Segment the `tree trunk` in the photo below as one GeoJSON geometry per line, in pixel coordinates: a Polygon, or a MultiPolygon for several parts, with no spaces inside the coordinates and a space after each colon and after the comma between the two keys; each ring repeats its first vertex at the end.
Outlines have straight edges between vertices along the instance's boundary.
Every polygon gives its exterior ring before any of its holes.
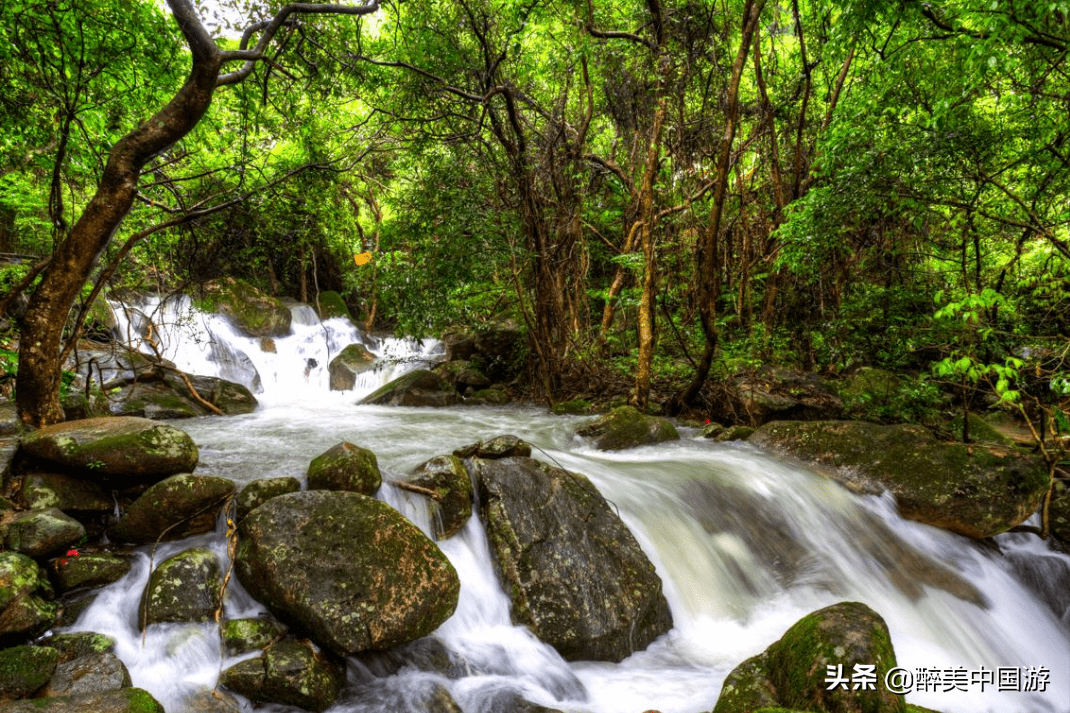
{"type": "Polygon", "coordinates": [[[109,242],[132,205],[136,193],[140,169],[154,156],[185,136],[199,121],[209,107],[221,68],[221,56],[214,44],[197,33],[201,26],[191,27],[181,19],[193,11],[187,0],[168,0],[193,52],[193,67],[187,80],[171,101],[150,119],[118,141],[111,151],[96,193],[65,239],[61,240],[32,297],[22,324],[16,402],[21,420],[34,427],[63,421],[64,415],[60,402],[62,365],[59,361],[63,333],[72,305],[89,276],[98,257],[109,242]]]}
{"type": "Polygon", "coordinates": [[[766,0],[746,0],[743,16],[743,25],[739,48],[734,62],[727,94],[726,124],[718,158],[716,183],[709,221],[706,229],[697,241],[696,274],[700,322],[706,341],[704,352],[695,374],[688,386],[674,401],[673,408],[679,408],[693,401],[706,381],[718,340],[716,321],[716,303],[720,285],[719,276],[719,236],[731,162],[732,147],[739,116],[739,88],[743,70],[758,21],[766,0]]]}

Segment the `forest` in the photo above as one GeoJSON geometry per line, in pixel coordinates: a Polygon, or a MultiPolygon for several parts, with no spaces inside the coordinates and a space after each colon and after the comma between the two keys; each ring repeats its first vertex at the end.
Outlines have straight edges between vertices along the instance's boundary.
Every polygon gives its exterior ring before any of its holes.
{"type": "Polygon", "coordinates": [[[0,251],[12,256],[1,274],[5,366],[24,422],[60,421],[63,362],[75,340],[94,329],[93,300],[127,290],[169,292],[225,275],[239,277],[267,292],[315,304],[321,291],[338,291],[364,328],[426,337],[508,322],[525,335],[516,388],[538,403],[603,394],[663,413],[703,415],[736,376],[776,365],[837,378],[867,366],[899,373],[894,397],[860,404],[869,419],[919,421],[941,408],[998,406],[1027,413],[1043,432],[1066,428],[1070,230],[1070,2],[747,0],[444,0],[331,5],[130,0],[15,0],[0,7],[0,251]]]}

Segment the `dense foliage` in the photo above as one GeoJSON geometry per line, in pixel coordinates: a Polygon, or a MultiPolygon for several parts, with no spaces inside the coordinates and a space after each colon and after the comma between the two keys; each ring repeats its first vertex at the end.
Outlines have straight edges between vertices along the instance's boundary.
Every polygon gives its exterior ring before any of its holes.
{"type": "MultiPolygon", "coordinates": [[[[99,266],[110,287],[168,289],[227,273],[248,278],[267,290],[314,302],[319,290],[339,290],[364,325],[424,334],[506,320],[518,324],[530,338],[529,387],[551,398],[629,380],[633,402],[702,408],[704,382],[772,361],[839,374],[866,365],[911,371],[951,385],[966,403],[988,392],[1004,402],[1054,409],[1067,397],[1070,195],[1069,2],[1054,0],[1027,3],[793,0],[790,4],[745,0],[551,1],[436,0],[383,5],[373,17],[347,24],[312,15],[290,20],[247,82],[220,90],[195,130],[145,166],[133,207],[99,266]],[[112,272],[108,263],[138,231],[148,232],[112,272]],[[357,266],[351,255],[367,251],[373,261],[357,266]]],[[[171,97],[189,67],[186,42],[166,10],[150,0],[14,0],[0,10],[0,251],[47,256],[93,195],[112,144],[171,97]]],[[[270,3],[233,3],[235,22],[270,16],[270,3]]]]}

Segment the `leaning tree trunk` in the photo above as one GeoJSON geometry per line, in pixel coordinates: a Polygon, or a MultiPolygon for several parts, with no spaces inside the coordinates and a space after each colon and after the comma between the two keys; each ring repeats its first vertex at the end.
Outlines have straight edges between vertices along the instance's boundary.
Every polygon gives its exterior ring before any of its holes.
{"type": "Polygon", "coordinates": [[[30,306],[23,318],[16,389],[16,402],[21,419],[29,425],[38,426],[63,421],[64,415],[60,400],[62,365],[59,360],[63,333],[70,311],[81,289],[89,277],[97,258],[109,242],[134,201],[140,170],[152,157],[185,136],[201,119],[211,102],[221,65],[218,51],[200,42],[190,42],[194,62],[190,76],[172,100],[149,120],[122,138],[112,149],[97,191],[67,237],[61,241],[30,300],[30,306]]]}

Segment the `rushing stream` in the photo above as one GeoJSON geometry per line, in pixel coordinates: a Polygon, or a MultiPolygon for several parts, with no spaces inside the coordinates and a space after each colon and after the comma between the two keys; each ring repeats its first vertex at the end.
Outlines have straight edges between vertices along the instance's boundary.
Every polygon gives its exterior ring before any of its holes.
{"type": "MultiPolygon", "coordinates": [[[[1053,571],[1070,570],[1070,558],[1052,553],[1029,536],[1001,536],[1003,555],[946,532],[900,519],[889,499],[855,496],[822,476],[744,444],[715,444],[686,431],[680,442],[613,453],[596,452],[571,434],[583,418],[552,416],[542,409],[514,407],[399,408],[354,405],[360,397],[412,365],[405,360],[358,382],[356,392],[330,392],[327,387],[328,360],[350,342],[362,341],[376,354],[428,359],[438,345],[366,338],[343,319],[320,324],[307,307],[294,307],[294,335],[274,340],[274,353],[263,351],[260,341],[239,337],[222,318],[190,315],[188,306],[168,312],[175,327],[157,343],[164,355],[192,373],[219,375],[260,389],[261,408],[250,415],[177,421],[201,447],[200,473],[227,477],[241,484],[263,477],[304,476],[311,459],[344,439],[375,451],[386,483],[428,458],[481,439],[509,432],[534,444],[535,456],[587,475],[619,511],[660,574],[676,625],[671,632],[621,663],[567,663],[523,629],[510,625],[508,600],[496,581],[483,528],[474,517],[460,534],[439,544],[459,572],[462,584],[459,608],[436,635],[467,662],[473,674],[454,679],[408,668],[391,677],[374,679],[360,661],[349,662],[349,684],[331,713],[404,712],[436,683],[446,686],[466,713],[491,711],[495,700],[515,693],[533,702],[570,713],[695,713],[712,710],[726,675],[746,658],[762,651],[805,614],[838,601],[864,601],[888,622],[899,665],[907,669],[1047,669],[1046,691],[997,691],[997,684],[966,686],[967,691],[912,691],[906,700],[947,713],[1070,713],[1070,592],[1061,591],[1061,618],[1020,581],[1011,561],[1044,562],[1053,571]]],[[[105,590],[72,628],[112,635],[136,685],[151,691],[171,713],[184,710],[183,697],[215,684],[220,670],[235,662],[221,655],[217,631],[213,625],[154,625],[143,639],[135,624],[138,601],[148,577],[149,551],[145,547],[128,577],[105,590]]],[[[422,500],[384,484],[380,496],[427,530],[422,500]]],[[[263,610],[232,579],[225,613],[228,618],[255,616],[263,610]]],[[[204,535],[157,548],[155,562],[194,544],[206,544],[227,558],[222,535],[204,535]]],[[[145,332],[135,321],[130,333],[145,332]]]]}

